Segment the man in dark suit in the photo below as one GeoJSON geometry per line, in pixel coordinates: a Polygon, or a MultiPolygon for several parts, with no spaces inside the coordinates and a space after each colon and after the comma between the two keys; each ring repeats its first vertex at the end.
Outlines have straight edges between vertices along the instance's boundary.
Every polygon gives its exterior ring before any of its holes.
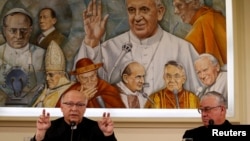
{"type": "Polygon", "coordinates": [[[193,138],[193,141],[202,141],[211,140],[211,129],[214,127],[218,128],[222,128],[226,129],[232,125],[226,118],[226,110],[227,108],[226,103],[227,103],[225,99],[222,94],[219,93],[214,91],[210,91],[201,97],[200,101],[200,105],[198,109],[198,111],[201,115],[202,123],[203,121],[203,126],[198,127],[193,129],[187,130],[185,132],[183,136],[183,138],[193,138]]]}
{"type": "Polygon", "coordinates": [[[66,37],[55,28],[55,24],[57,23],[57,19],[55,11],[51,8],[46,8],[48,7],[41,9],[38,16],[39,16],[39,26],[42,32],[37,38],[36,43],[36,44],[45,49],[47,49],[47,48],[52,40],[53,40],[60,46],[61,46],[65,43],[66,39],[66,37]]]}
{"type": "Polygon", "coordinates": [[[50,118],[50,113],[46,112],[44,108],[42,113],[37,120],[36,125],[36,132],[34,136],[31,140],[32,141],[88,141],[117,141],[114,131],[114,124],[111,118],[109,113],[104,112],[102,117],[99,121],[95,121],[83,116],[85,115],[86,108],[88,101],[87,97],[79,91],[75,90],[71,90],[62,95],[61,102],[61,109],[63,117],[56,119],[52,121],[50,118]]]}

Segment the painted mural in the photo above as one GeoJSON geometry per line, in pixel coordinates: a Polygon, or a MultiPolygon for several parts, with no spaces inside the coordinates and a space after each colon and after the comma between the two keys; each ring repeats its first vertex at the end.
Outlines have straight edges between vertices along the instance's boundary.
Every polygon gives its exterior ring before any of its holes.
{"type": "Polygon", "coordinates": [[[93,108],[197,108],[200,96],[209,91],[216,91],[227,97],[227,53],[225,5],[225,0],[205,0],[185,2],[185,0],[161,0],[42,0],[0,0],[0,7],[1,28],[0,43],[0,106],[5,107],[60,107],[60,99],[62,94],[71,89],[79,90],[88,97],[89,101],[87,107],[93,108]]]}

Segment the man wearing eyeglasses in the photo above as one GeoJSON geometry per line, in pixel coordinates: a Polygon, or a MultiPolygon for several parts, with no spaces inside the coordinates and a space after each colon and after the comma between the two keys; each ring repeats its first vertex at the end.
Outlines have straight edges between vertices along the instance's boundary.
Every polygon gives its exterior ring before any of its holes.
{"type": "Polygon", "coordinates": [[[24,106],[28,106],[30,100],[33,96],[34,91],[40,84],[44,82],[44,60],[45,50],[41,48],[30,43],[29,40],[31,36],[33,25],[32,16],[25,10],[21,8],[13,8],[6,13],[3,17],[3,34],[6,42],[0,46],[0,93],[4,93],[6,96],[6,100],[0,101],[1,105],[10,106],[8,105],[24,106]]]}
{"type": "Polygon", "coordinates": [[[62,96],[61,101],[61,110],[63,114],[63,117],[52,121],[50,121],[50,114],[44,110],[38,119],[36,125],[36,133],[32,140],[33,141],[90,141],[117,141],[114,133],[114,125],[109,113],[103,113],[103,116],[100,121],[96,122],[83,116],[85,112],[88,101],[85,95],[83,95],[80,91],[74,90],[70,90],[62,96]]]}
{"type": "Polygon", "coordinates": [[[226,103],[227,103],[223,95],[215,91],[211,91],[209,92],[208,92],[200,98],[200,104],[198,110],[198,111],[201,115],[202,123],[203,121],[203,126],[202,126],[192,129],[185,131],[183,138],[193,138],[193,141],[205,141],[207,137],[211,135],[209,128],[210,127],[213,125],[215,125],[222,128],[225,128],[232,125],[231,124],[227,119],[226,121],[226,103]]]}
{"type": "Polygon", "coordinates": [[[153,103],[149,100],[148,99],[144,107],[147,108],[196,108],[198,107],[199,99],[195,94],[190,91],[186,90],[184,87],[184,83],[186,82],[187,78],[184,67],[179,63],[175,61],[171,60],[165,64],[163,78],[165,82],[165,88],[162,89],[150,95],[149,97],[153,102],[153,103]]]}

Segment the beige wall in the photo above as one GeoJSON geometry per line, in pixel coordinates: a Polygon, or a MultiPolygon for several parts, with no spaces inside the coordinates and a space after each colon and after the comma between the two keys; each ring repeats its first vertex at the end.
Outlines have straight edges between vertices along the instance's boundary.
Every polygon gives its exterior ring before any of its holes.
{"type": "MultiPolygon", "coordinates": [[[[235,106],[235,117],[228,119],[232,122],[246,124],[250,124],[250,112],[246,112],[250,110],[250,68],[250,28],[247,26],[250,25],[250,18],[248,10],[249,10],[250,0],[233,0],[233,14],[234,48],[234,80],[235,106]]],[[[168,140],[175,141],[181,141],[181,137],[183,133],[186,129],[195,127],[200,125],[199,119],[185,119],[184,123],[182,119],[168,119],[160,120],[156,119],[146,120],[145,119],[139,120],[137,119],[128,121],[124,119],[115,119],[115,123],[116,129],[115,128],[116,135],[119,141],[125,141],[129,140],[134,141],[138,140],[151,141],[164,141],[168,140]],[[145,121],[147,122],[140,122],[145,121]]],[[[21,121],[17,121],[13,119],[0,118],[0,134],[1,140],[16,141],[23,141],[24,137],[28,137],[33,135],[35,130],[35,119],[22,119],[21,121]]]]}

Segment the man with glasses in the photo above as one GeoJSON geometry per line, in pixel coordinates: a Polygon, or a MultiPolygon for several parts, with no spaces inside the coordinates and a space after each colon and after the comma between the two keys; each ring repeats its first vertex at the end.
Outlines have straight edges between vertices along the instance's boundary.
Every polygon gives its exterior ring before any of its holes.
{"type": "Polygon", "coordinates": [[[201,115],[202,123],[203,121],[203,126],[198,127],[190,130],[185,131],[183,138],[193,138],[193,141],[203,141],[206,139],[204,138],[208,136],[211,134],[208,129],[209,129],[209,126],[216,125],[220,127],[226,127],[231,126],[231,123],[227,120],[226,119],[226,108],[227,110],[226,102],[227,104],[225,97],[224,99],[223,95],[215,91],[211,91],[209,92],[208,92],[200,98],[200,104],[198,110],[198,111],[201,115]]]}
{"type": "Polygon", "coordinates": [[[198,107],[199,99],[195,94],[190,91],[189,91],[184,88],[184,84],[186,81],[187,77],[183,66],[175,61],[170,60],[166,65],[165,63],[163,78],[165,82],[165,88],[158,91],[150,95],[149,97],[153,102],[153,103],[149,100],[145,103],[145,108],[196,108],[198,107]]]}
{"type": "Polygon", "coordinates": [[[103,113],[103,117],[97,122],[85,117],[83,117],[85,113],[88,100],[86,96],[79,91],[75,90],[71,90],[62,95],[61,102],[61,110],[63,114],[63,117],[57,119],[50,122],[50,114],[44,110],[38,119],[36,125],[36,132],[35,136],[30,140],[35,141],[90,141],[117,141],[114,132],[114,126],[113,122],[110,117],[110,113],[103,113]]]}
{"type": "Polygon", "coordinates": [[[39,85],[44,82],[44,58],[45,50],[41,48],[30,43],[29,42],[31,35],[33,25],[32,16],[28,12],[21,8],[13,8],[6,13],[3,17],[3,27],[2,31],[6,42],[0,46],[0,95],[5,95],[5,99],[0,100],[0,105],[4,105],[9,106],[9,105],[24,106],[28,106],[30,101],[33,96],[34,90],[36,90],[39,85]]]}
{"type": "Polygon", "coordinates": [[[100,63],[94,64],[91,59],[87,58],[81,58],[76,64],[76,69],[70,73],[73,75],[75,75],[77,82],[73,85],[67,90],[77,90],[81,92],[85,95],[86,95],[88,99],[88,103],[87,107],[90,108],[125,108],[125,106],[122,101],[118,89],[105,81],[102,79],[100,79],[97,73],[98,69],[102,66],[102,63],[100,63]]]}

